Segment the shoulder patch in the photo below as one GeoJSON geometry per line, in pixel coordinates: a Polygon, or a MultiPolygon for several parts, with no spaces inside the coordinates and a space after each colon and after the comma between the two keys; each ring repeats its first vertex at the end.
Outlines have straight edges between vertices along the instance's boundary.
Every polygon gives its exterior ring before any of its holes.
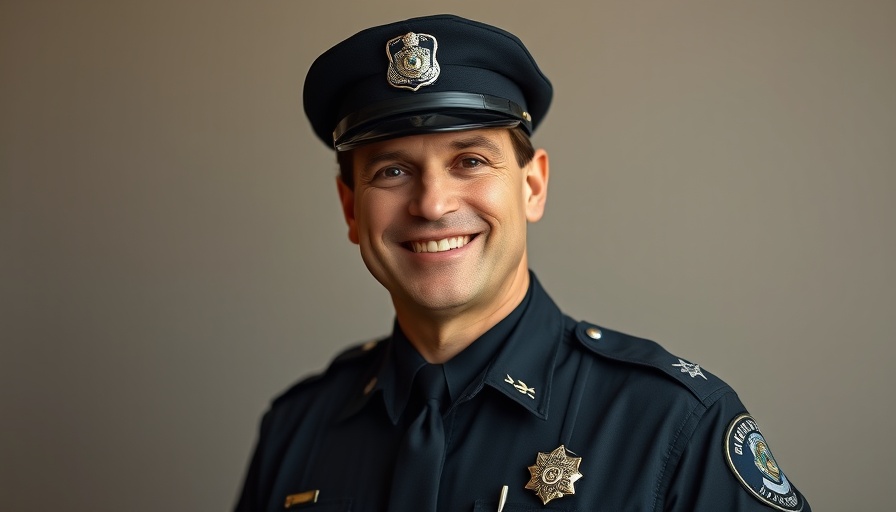
{"type": "Polygon", "coordinates": [[[575,330],[578,341],[590,351],[602,357],[622,362],[654,368],[663,372],[687,388],[703,402],[720,391],[730,389],[726,383],[697,364],[673,355],[655,342],[608,329],[586,322],[579,322],[575,330]]]}
{"type": "Polygon", "coordinates": [[[779,467],[755,420],[749,414],[741,414],[734,418],[727,430],[725,437],[725,454],[728,465],[741,484],[756,498],[764,504],[785,512],[800,512],[803,508],[803,501],[779,467]]]}

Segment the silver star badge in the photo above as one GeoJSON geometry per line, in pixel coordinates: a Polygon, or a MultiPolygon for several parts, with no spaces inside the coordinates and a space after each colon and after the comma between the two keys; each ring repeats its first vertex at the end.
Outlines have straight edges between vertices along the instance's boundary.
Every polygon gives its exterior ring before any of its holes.
{"type": "Polygon", "coordinates": [[[575,494],[574,483],[583,476],[578,470],[582,459],[578,457],[569,457],[566,452],[565,446],[561,445],[550,453],[538,452],[536,464],[528,468],[531,475],[530,481],[525,485],[526,489],[534,490],[545,506],[550,501],[568,494],[575,494]]]}
{"type": "Polygon", "coordinates": [[[679,367],[682,373],[688,373],[694,379],[697,375],[705,379],[703,380],[708,380],[700,368],[699,364],[692,364],[685,361],[679,358],[679,364],[672,364],[672,366],[679,367]]]}

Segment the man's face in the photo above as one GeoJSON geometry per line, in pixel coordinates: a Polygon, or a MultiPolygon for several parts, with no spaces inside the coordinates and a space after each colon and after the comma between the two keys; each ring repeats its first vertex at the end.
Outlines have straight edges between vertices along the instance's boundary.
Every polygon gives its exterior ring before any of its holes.
{"type": "Polygon", "coordinates": [[[410,136],[371,144],[355,149],[353,155],[355,186],[353,191],[339,181],[340,194],[351,240],[359,245],[363,260],[372,274],[390,293],[397,310],[453,315],[476,309],[493,310],[525,292],[528,281],[526,250],[526,223],[539,220],[543,213],[548,177],[547,154],[539,149],[530,163],[523,167],[518,165],[507,128],[474,130],[410,136]]]}

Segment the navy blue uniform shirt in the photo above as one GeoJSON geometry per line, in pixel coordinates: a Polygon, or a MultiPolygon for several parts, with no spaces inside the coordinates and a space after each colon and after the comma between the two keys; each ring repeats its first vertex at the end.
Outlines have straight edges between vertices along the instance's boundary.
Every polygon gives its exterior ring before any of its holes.
{"type": "MultiPolygon", "coordinates": [[[[673,356],[654,343],[564,316],[533,276],[525,300],[510,315],[444,366],[451,402],[443,415],[447,448],[438,497],[439,511],[496,511],[502,486],[509,486],[504,512],[537,511],[810,511],[809,506],[780,470],[754,421],[730,386],[697,365],[673,356]],[[538,453],[548,454],[563,446],[563,456],[580,458],[574,490],[545,504],[527,484],[553,482],[545,465],[537,463],[538,453]]],[[[386,510],[393,477],[400,478],[402,468],[392,467],[406,428],[414,417],[411,381],[425,361],[409,344],[397,324],[391,337],[351,349],[339,356],[323,374],[302,381],[276,399],[262,420],[259,439],[236,511],[308,510],[365,512],[386,510]],[[316,502],[295,498],[309,495],[318,490],[316,502]]]]}

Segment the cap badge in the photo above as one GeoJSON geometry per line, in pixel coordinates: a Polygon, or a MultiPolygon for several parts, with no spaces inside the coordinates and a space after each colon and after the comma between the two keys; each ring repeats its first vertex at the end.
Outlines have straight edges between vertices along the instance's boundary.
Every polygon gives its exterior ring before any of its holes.
{"type": "Polygon", "coordinates": [[[530,481],[525,485],[526,489],[534,490],[545,506],[552,499],[563,497],[567,494],[575,494],[574,483],[583,476],[578,470],[582,459],[578,457],[568,457],[564,444],[549,453],[538,452],[536,464],[528,468],[531,475],[530,481]]]}
{"type": "Polygon", "coordinates": [[[387,74],[388,82],[394,87],[415,91],[436,81],[440,73],[440,68],[436,58],[436,54],[438,46],[437,41],[432,35],[410,32],[405,35],[393,38],[386,43],[386,52],[389,59],[389,66],[387,74]]]}

